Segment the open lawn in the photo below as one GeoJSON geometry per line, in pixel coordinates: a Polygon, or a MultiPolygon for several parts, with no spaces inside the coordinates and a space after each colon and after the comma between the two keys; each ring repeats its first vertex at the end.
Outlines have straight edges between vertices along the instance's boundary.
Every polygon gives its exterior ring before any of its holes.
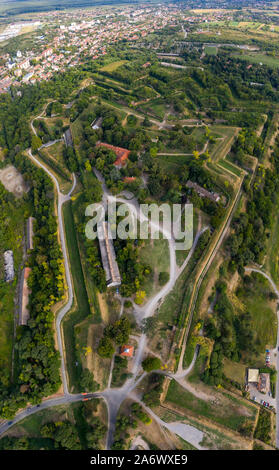
{"type": "Polygon", "coordinates": [[[169,272],[169,253],[168,240],[164,239],[160,239],[158,240],[146,240],[144,246],[140,247],[140,252],[139,254],[141,262],[151,267],[153,274],[153,280],[148,279],[142,289],[146,291],[147,297],[155,293],[155,291],[161,288],[158,283],[158,277],[160,272],[169,272]]]}
{"type": "Polygon", "coordinates": [[[116,70],[119,67],[127,62],[127,60],[120,60],[111,63],[104,66],[100,69],[101,71],[112,72],[116,70]]]}
{"type": "Polygon", "coordinates": [[[202,416],[231,429],[238,431],[246,423],[254,424],[257,412],[256,408],[249,404],[243,400],[222,392],[216,392],[215,395],[214,404],[210,401],[206,402],[198,398],[182,387],[173,379],[170,384],[166,398],[166,402],[170,402],[176,404],[179,408],[191,411],[193,414],[202,416]]]}
{"type": "Polygon", "coordinates": [[[215,46],[205,46],[204,51],[206,55],[211,55],[216,56],[218,52],[218,48],[215,46]]]}
{"type": "Polygon", "coordinates": [[[218,162],[218,165],[227,170],[231,173],[232,173],[237,176],[240,177],[242,174],[243,173],[241,169],[227,160],[223,159],[218,162]]]}
{"type": "Polygon", "coordinates": [[[177,172],[181,171],[181,167],[186,164],[190,162],[193,158],[192,155],[157,155],[157,160],[159,164],[164,170],[177,172]]]}
{"type": "Polygon", "coordinates": [[[83,320],[90,315],[90,308],[86,289],[84,279],[76,236],[72,211],[72,203],[70,201],[63,205],[63,212],[66,236],[69,260],[70,261],[73,284],[75,295],[75,303],[74,310],[68,314],[63,322],[64,339],[65,343],[67,365],[69,377],[70,390],[77,390],[80,375],[82,370],[81,363],[77,362],[76,353],[76,341],[74,327],[83,320]]]}
{"type": "Polygon", "coordinates": [[[65,405],[60,405],[55,407],[49,408],[45,410],[40,411],[27,417],[11,428],[4,436],[15,436],[19,437],[23,436],[32,437],[40,437],[40,430],[42,426],[46,423],[53,421],[61,421],[65,420],[69,406],[65,405]]]}
{"type": "Polygon", "coordinates": [[[226,358],[225,357],[223,362],[224,368],[224,373],[227,378],[236,382],[242,386],[244,385],[246,377],[246,367],[244,364],[233,362],[226,358]]]}
{"type": "Polygon", "coordinates": [[[265,279],[262,275],[253,273],[252,277],[253,281],[252,285],[247,286],[237,291],[237,296],[244,306],[244,307],[250,314],[252,319],[253,329],[256,334],[255,343],[259,354],[264,354],[266,347],[274,348],[276,346],[277,330],[277,319],[274,302],[271,302],[268,297],[269,293],[272,292],[271,287],[267,279],[265,279]]]}
{"type": "Polygon", "coordinates": [[[186,416],[184,412],[179,413],[175,410],[170,408],[166,409],[166,401],[163,407],[159,407],[156,409],[156,413],[163,421],[171,423],[177,421],[190,425],[205,433],[201,444],[208,449],[231,450],[243,450],[249,448],[249,443],[241,437],[234,434],[229,430],[218,430],[218,427],[213,423],[205,423],[204,420],[200,420],[191,416],[186,416]]]}
{"type": "Polygon", "coordinates": [[[211,129],[215,132],[222,135],[224,139],[218,139],[213,145],[212,149],[209,150],[210,156],[212,161],[223,159],[224,159],[227,154],[230,150],[233,143],[235,137],[238,133],[238,128],[233,127],[229,127],[215,126],[211,129]]]}
{"type": "Polygon", "coordinates": [[[250,63],[254,63],[259,64],[261,63],[270,67],[274,68],[278,68],[279,66],[279,57],[269,56],[265,54],[253,52],[248,53],[246,52],[242,54],[237,53],[232,56],[249,62],[250,63]]]}

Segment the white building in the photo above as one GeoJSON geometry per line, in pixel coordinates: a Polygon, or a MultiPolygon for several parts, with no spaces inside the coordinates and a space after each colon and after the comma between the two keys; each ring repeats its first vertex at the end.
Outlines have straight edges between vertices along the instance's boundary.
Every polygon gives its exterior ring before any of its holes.
{"type": "Polygon", "coordinates": [[[14,265],[13,252],[12,250],[8,250],[4,252],[4,263],[5,277],[5,281],[8,282],[13,281],[14,277],[14,265]]]}

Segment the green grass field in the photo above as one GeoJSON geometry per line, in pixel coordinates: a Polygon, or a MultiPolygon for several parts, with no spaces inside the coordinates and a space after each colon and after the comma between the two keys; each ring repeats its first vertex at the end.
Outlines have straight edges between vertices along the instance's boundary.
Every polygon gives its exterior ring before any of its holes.
{"type": "Polygon", "coordinates": [[[144,246],[140,250],[140,254],[139,254],[141,262],[142,262],[151,267],[153,272],[153,280],[148,279],[145,283],[143,287],[146,292],[147,297],[155,293],[155,291],[159,288],[157,278],[160,272],[169,272],[169,253],[168,240],[164,239],[160,239],[158,240],[146,240],[144,246]]]}
{"type": "Polygon", "coordinates": [[[101,71],[112,72],[116,70],[117,68],[126,63],[127,63],[127,60],[120,60],[108,64],[104,66],[100,69],[101,71]]]}
{"type": "Polygon", "coordinates": [[[276,346],[277,330],[277,319],[274,305],[272,305],[268,299],[268,295],[272,290],[268,280],[259,274],[253,274],[253,285],[248,288],[246,286],[238,295],[238,297],[251,315],[252,318],[253,328],[256,334],[255,342],[259,353],[264,354],[265,348],[268,347],[273,348],[276,346]]]}
{"type": "Polygon", "coordinates": [[[65,343],[67,366],[68,370],[70,387],[73,387],[74,391],[78,389],[78,382],[82,370],[82,366],[80,362],[76,365],[76,341],[74,327],[79,323],[90,315],[90,307],[83,274],[78,246],[75,230],[72,209],[72,203],[70,201],[63,205],[63,212],[66,236],[69,259],[70,263],[76,302],[76,306],[72,312],[68,314],[63,322],[64,339],[65,343]]]}
{"type": "Polygon", "coordinates": [[[218,48],[215,46],[206,46],[204,49],[205,54],[208,55],[216,56],[218,53],[218,48]]]}
{"type": "Polygon", "coordinates": [[[241,386],[244,385],[246,376],[246,365],[239,363],[233,362],[226,358],[225,357],[223,362],[224,368],[224,373],[226,377],[240,384],[241,386]]]}
{"type": "Polygon", "coordinates": [[[193,157],[189,155],[180,155],[182,156],[176,155],[157,155],[157,160],[159,164],[162,168],[163,169],[167,171],[172,171],[177,172],[181,171],[181,167],[186,164],[193,159],[193,157]]]}
{"type": "Polygon", "coordinates": [[[243,400],[237,398],[222,392],[215,393],[216,399],[213,406],[210,401],[204,401],[198,398],[182,387],[173,379],[170,384],[166,398],[166,402],[174,403],[180,407],[189,410],[196,415],[199,415],[236,431],[240,429],[243,424],[248,422],[254,424],[256,416],[256,408],[250,405],[243,400]]]}
{"type": "Polygon", "coordinates": [[[220,160],[218,163],[218,165],[226,169],[230,172],[239,177],[242,175],[242,170],[235,165],[231,164],[229,161],[224,159],[225,160],[220,160]]]}
{"type": "Polygon", "coordinates": [[[254,63],[259,64],[261,63],[270,67],[274,68],[278,68],[279,66],[279,57],[268,56],[268,55],[260,53],[251,53],[253,52],[247,53],[242,54],[233,54],[233,58],[234,57],[250,62],[248,63],[254,63]]]}

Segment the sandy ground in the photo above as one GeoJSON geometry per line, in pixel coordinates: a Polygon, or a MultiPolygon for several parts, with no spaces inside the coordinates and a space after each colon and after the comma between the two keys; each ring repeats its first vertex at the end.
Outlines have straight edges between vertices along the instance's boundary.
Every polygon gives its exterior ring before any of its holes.
{"type": "Polygon", "coordinates": [[[13,165],[8,165],[8,166],[0,170],[0,180],[4,186],[8,191],[13,193],[16,197],[20,197],[24,194],[22,193],[28,192],[29,188],[22,176],[13,165]]]}
{"type": "Polygon", "coordinates": [[[105,324],[108,324],[109,320],[109,315],[107,302],[102,294],[98,292],[97,295],[100,308],[102,319],[105,324]]]}

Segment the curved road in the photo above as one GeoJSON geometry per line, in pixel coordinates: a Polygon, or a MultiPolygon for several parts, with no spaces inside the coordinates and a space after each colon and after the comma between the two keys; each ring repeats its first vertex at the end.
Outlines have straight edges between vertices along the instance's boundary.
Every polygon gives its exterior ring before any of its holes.
{"type": "Polygon", "coordinates": [[[58,181],[51,171],[32,154],[31,149],[29,149],[28,152],[30,158],[35,164],[43,169],[50,177],[54,183],[57,193],[57,210],[59,229],[59,234],[60,240],[64,261],[65,273],[68,292],[68,301],[60,311],[56,320],[56,326],[58,346],[61,358],[61,372],[63,387],[65,395],[69,395],[64,356],[64,352],[61,331],[61,323],[65,315],[71,308],[73,301],[73,289],[68,258],[66,244],[64,225],[63,221],[62,208],[63,204],[71,199],[71,195],[76,186],[76,178],[74,173],[73,176],[73,185],[70,191],[67,195],[61,194],[58,181]]]}
{"type": "MultiPolygon", "coordinates": [[[[62,207],[65,202],[69,200],[76,185],[76,179],[73,173],[73,187],[67,195],[62,194],[60,190],[58,181],[52,172],[32,154],[31,149],[28,152],[30,159],[47,173],[54,183],[57,194],[57,210],[60,241],[64,259],[65,273],[68,291],[68,300],[59,313],[56,320],[56,326],[59,352],[61,357],[61,371],[64,394],[63,396],[46,400],[40,405],[27,408],[18,413],[12,422],[5,422],[0,427],[0,435],[4,432],[11,426],[27,416],[43,409],[61,404],[65,404],[89,398],[97,397],[102,398],[106,401],[108,412],[108,423],[107,448],[109,449],[112,444],[118,410],[121,404],[132,392],[141,380],[145,377],[146,373],[141,373],[141,363],[145,351],[146,341],[146,335],[142,334],[139,339],[138,346],[134,360],[132,373],[133,377],[128,379],[121,388],[115,389],[108,388],[101,392],[74,395],[69,393],[67,379],[67,375],[64,357],[63,342],[61,332],[61,323],[64,317],[71,307],[73,302],[73,289],[67,252],[64,226],[63,221],[62,207]]],[[[169,245],[170,267],[170,278],[167,284],[142,307],[135,306],[135,318],[140,325],[142,320],[153,315],[158,304],[172,289],[176,281],[189,261],[194,251],[200,236],[209,227],[206,227],[202,230],[198,230],[192,247],[182,267],[178,268],[176,263],[175,242],[173,238],[159,225],[152,223],[153,226],[164,234],[168,240],[169,245]]],[[[128,200],[117,197],[117,202],[125,202],[136,216],[142,220],[146,218],[142,213],[136,199],[128,200]]],[[[178,374],[173,375],[174,380],[179,380],[184,377],[189,373],[189,368],[184,372],[181,367],[178,374]]],[[[104,196],[104,200],[108,200],[112,197],[103,183],[104,196]]],[[[193,367],[198,353],[196,349],[192,363],[190,367],[193,367]]],[[[180,427],[171,430],[182,436],[180,427]]],[[[159,422],[161,421],[154,413],[150,410],[153,417],[159,422]]],[[[32,131],[37,134],[32,121],[31,125],[32,131]]],[[[172,427],[163,422],[162,425],[169,428],[172,427]]],[[[223,240],[224,232],[221,237],[219,241],[223,240]]],[[[183,428],[183,434],[185,439],[184,430],[187,428],[183,428]]],[[[215,247],[219,247],[219,242],[215,247]]],[[[198,448],[198,441],[196,445],[198,448]]]]}

